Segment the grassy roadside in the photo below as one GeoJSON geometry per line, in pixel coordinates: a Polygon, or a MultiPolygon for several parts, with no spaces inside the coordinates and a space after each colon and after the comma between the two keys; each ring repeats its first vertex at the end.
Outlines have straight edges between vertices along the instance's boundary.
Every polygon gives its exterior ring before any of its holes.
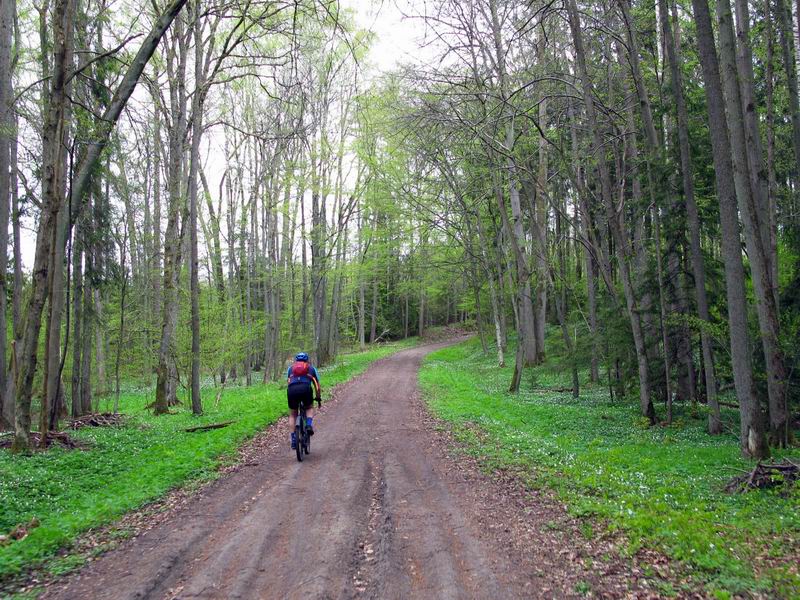
{"type": "MultiPolygon", "coordinates": [[[[205,415],[192,417],[186,402],[172,415],[155,417],[143,407],[151,400],[152,393],[140,392],[125,393],[120,400],[121,411],[130,417],[125,427],[87,428],[71,433],[72,437],[90,444],[90,449],[69,451],[57,448],[27,457],[15,457],[0,449],[0,534],[6,534],[18,525],[37,520],[39,524],[23,539],[0,546],[0,582],[53,555],[83,531],[109,522],[181,485],[216,476],[217,468],[244,442],[266,426],[286,414],[285,388],[278,383],[225,389],[217,407],[213,407],[216,390],[208,389],[204,405],[205,415]],[[236,421],[228,427],[196,434],[183,432],[186,427],[227,420],[236,421]]],[[[333,365],[319,370],[325,396],[330,388],[361,373],[374,361],[416,343],[413,339],[379,346],[366,352],[341,355],[333,365]]]]}
{"type": "MultiPolygon", "coordinates": [[[[453,424],[456,437],[465,444],[466,451],[482,458],[487,468],[513,468],[531,476],[531,484],[552,487],[575,515],[585,518],[585,533],[591,536],[598,526],[623,531],[632,551],[641,545],[656,548],[686,565],[717,598],[752,592],[789,598],[800,597],[799,553],[800,549],[800,490],[796,489],[787,497],[767,490],[731,496],[722,491],[725,482],[739,470],[753,466],[740,458],[737,440],[732,434],[712,438],[705,433],[705,419],[679,414],[674,426],[650,428],[642,426],[635,403],[611,402],[604,387],[585,387],[577,401],[568,394],[540,390],[570,385],[569,373],[558,373],[553,365],[545,365],[525,374],[520,395],[506,393],[512,368],[498,369],[493,356],[483,356],[475,339],[428,355],[419,376],[428,404],[437,416],[453,424]]],[[[797,448],[788,454],[800,460],[797,448]]],[[[665,595],[677,590],[663,589],[665,595]]]]}

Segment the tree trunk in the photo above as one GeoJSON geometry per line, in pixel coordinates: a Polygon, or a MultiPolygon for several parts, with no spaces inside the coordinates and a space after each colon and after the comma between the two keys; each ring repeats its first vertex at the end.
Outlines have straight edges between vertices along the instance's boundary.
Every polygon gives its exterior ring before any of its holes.
{"type": "MultiPolygon", "coordinates": [[[[788,443],[789,423],[786,395],[787,375],[783,356],[779,343],[779,321],[767,250],[764,246],[763,226],[758,214],[766,215],[761,178],[763,171],[760,153],[760,139],[754,113],[755,109],[752,88],[752,68],[743,64],[750,55],[749,46],[736,55],[736,46],[729,0],[720,0],[717,4],[720,45],[720,63],[733,163],[734,180],[750,263],[766,371],[769,402],[770,434],[773,444],[783,447],[788,443]]],[[[739,15],[741,36],[747,34],[747,10],[737,4],[744,14],[739,15]]],[[[740,36],[740,45],[745,44],[740,36]]]]}
{"type": "Polygon", "coordinates": [[[307,330],[307,312],[309,292],[308,291],[308,268],[307,245],[307,237],[305,213],[305,194],[299,195],[300,201],[300,209],[301,231],[300,241],[301,245],[301,296],[300,319],[300,326],[301,334],[305,337],[307,330]]]}
{"type": "Polygon", "coordinates": [[[593,153],[597,158],[600,175],[601,193],[617,255],[619,269],[622,279],[625,299],[635,345],[639,375],[640,403],[642,413],[652,424],[656,423],[655,412],[650,393],[650,385],[645,341],[631,279],[625,241],[619,215],[617,214],[612,196],[609,168],[605,158],[605,150],[596,116],[590,80],[586,66],[582,34],[577,8],[574,0],[567,0],[570,27],[575,45],[575,55],[588,118],[593,137],[593,153]]]}
{"type": "Polygon", "coordinates": [[[365,284],[363,279],[363,275],[360,275],[359,288],[358,315],[358,336],[359,346],[362,351],[366,348],[365,335],[365,289],[365,284]]]}
{"type": "MultiPolygon", "coordinates": [[[[779,281],[778,270],[777,202],[779,193],[776,172],[776,151],[774,89],[774,35],[769,0],[765,0],[764,8],[767,33],[767,53],[765,70],[767,138],[768,201],[769,229],[769,251],[773,259],[771,263],[773,284],[776,289],[779,281]]],[[[776,0],[776,6],[779,11],[784,10],[781,0],[776,0]]],[[[796,95],[797,91],[796,76],[794,76],[795,96],[793,102],[797,103],[796,95]]],[[[780,307],[779,300],[776,293],[776,306],[780,307]]],[[[796,163],[800,156],[796,150],[796,163]]],[[[794,183],[797,187],[797,177],[795,174],[794,183]]],[[[785,68],[794,68],[793,63],[785,68]]],[[[791,27],[788,33],[791,37],[791,27]]],[[[787,78],[793,75],[787,73],[787,78]]],[[[792,52],[786,54],[791,57],[792,52]]],[[[790,92],[790,102],[792,97],[790,92]]]]}
{"type": "Polygon", "coordinates": [[[84,233],[84,279],[82,289],[82,330],[74,342],[81,345],[82,356],[81,360],[80,387],[80,415],[88,414],[92,412],[93,389],[92,384],[92,373],[94,330],[98,320],[94,308],[94,300],[95,282],[98,278],[99,256],[98,245],[95,241],[98,231],[99,218],[98,213],[103,210],[100,194],[100,185],[97,179],[92,181],[91,193],[92,199],[87,207],[87,211],[91,206],[91,212],[87,215],[84,233]]]}
{"type": "Polygon", "coordinates": [[[503,334],[502,315],[502,310],[496,287],[493,269],[492,269],[488,259],[485,255],[487,250],[484,242],[481,242],[482,251],[484,255],[483,257],[484,269],[486,273],[489,286],[489,291],[495,329],[495,339],[497,350],[497,361],[499,367],[505,367],[505,339],[503,334]]]}
{"type": "MultiPolygon", "coordinates": [[[[545,359],[545,341],[547,306],[547,275],[548,271],[547,224],[547,205],[545,200],[547,191],[548,172],[547,141],[544,136],[540,136],[538,151],[538,164],[534,212],[531,216],[533,220],[533,226],[536,230],[539,241],[536,257],[537,281],[535,292],[536,309],[535,322],[536,335],[537,363],[542,363],[545,359]]],[[[539,123],[541,127],[546,128],[547,108],[547,100],[545,96],[539,103],[539,123]]],[[[541,59],[545,61],[543,49],[539,53],[541,59]]]]}
{"type": "Polygon", "coordinates": [[[182,194],[183,164],[183,147],[187,125],[187,96],[185,88],[187,53],[183,19],[178,19],[174,34],[177,56],[172,52],[167,63],[170,85],[170,107],[173,117],[168,131],[169,157],[167,169],[167,192],[169,204],[163,248],[163,281],[162,324],[158,355],[156,394],[154,405],[154,414],[167,414],[169,406],[177,403],[175,377],[176,373],[174,343],[175,330],[177,326],[179,296],[178,289],[181,265],[182,233],[186,224],[182,217],[187,205],[182,194]]]}
{"type": "Polygon", "coordinates": [[[469,261],[469,265],[465,275],[471,284],[475,306],[475,319],[482,350],[483,354],[487,355],[489,351],[484,328],[481,300],[481,288],[482,284],[476,262],[477,257],[474,245],[474,235],[469,218],[466,219],[468,239],[467,237],[466,249],[468,256],[473,259],[469,261]]]}
{"type": "MultiPolygon", "coordinates": [[[[662,189],[667,189],[665,207],[674,204],[668,180],[664,175],[663,145],[659,140],[654,121],[651,104],[640,65],[638,37],[631,13],[629,0],[618,0],[625,24],[628,47],[627,57],[637,96],[640,116],[644,126],[646,147],[645,171],[650,204],[656,207],[662,189]]],[[[645,277],[647,266],[647,255],[644,240],[644,224],[641,218],[637,218],[634,233],[637,256],[637,277],[645,277]]],[[[650,294],[646,287],[641,295],[640,310],[645,334],[652,329],[650,294]]],[[[641,187],[638,176],[633,179],[634,198],[635,204],[641,204],[641,187]]],[[[634,136],[631,149],[636,154],[636,141],[634,136]]],[[[636,123],[631,115],[629,123],[636,123]]]]}
{"type": "Polygon", "coordinates": [[[374,344],[377,334],[377,317],[378,295],[378,290],[377,277],[373,275],[372,290],[372,303],[370,321],[370,334],[369,343],[374,344]]]}
{"type": "MultiPolygon", "coordinates": [[[[681,59],[669,16],[666,0],[659,0],[659,8],[666,44],[672,82],[672,90],[675,101],[682,179],[688,226],[692,269],[694,277],[696,299],[699,317],[704,323],[711,324],[711,320],[706,289],[706,278],[700,238],[700,224],[694,192],[693,175],[688,131],[689,127],[688,113],[683,90],[683,85],[680,67],[681,59]]],[[[717,393],[717,384],[714,369],[712,342],[708,327],[703,326],[700,331],[707,402],[710,410],[708,427],[711,434],[720,434],[722,430],[717,393]]]]}
{"type": "Polygon", "coordinates": [[[95,353],[97,377],[97,393],[100,397],[106,395],[108,391],[108,385],[106,365],[106,359],[107,355],[106,348],[107,341],[103,299],[100,289],[95,288],[93,296],[95,321],[97,325],[95,328],[95,353]]]}
{"type": "MultiPolygon", "coordinates": [[[[63,203],[53,192],[43,193],[42,211],[38,228],[31,289],[26,309],[24,332],[20,344],[16,390],[15,438],[13,451],[24,452],[29,449],[30,415],[31,396],[37,361],[41,317],[46,299],[48,278],[47,265],[57,213],[63,203]]],[[[98,122],[102,123],[94,140],[89,144],[71,185],[71,219],[73,223],[85,202],[85,192],[97,161],[144,68],[162,36],[187,0],[175,0],[158,19],[129,66],[107,110],[98,122]]],[[[66,33],[72,26],[72,3],[68,0],[57,0],[54,11],[54,67],[50,85],[48,109],[43,129],[43,180],[47,185],[42,188],[55,190],[51,185],[63,146],[63,115],[66,103],[65,88],[68,67],[66,33]]]]}
{"type": "Polygon", "coordinates": [[[325,364],[329,359],[329,350],[327,344],[327,325],[326,314],[328,262],[327,252],[328,246],[328,228],[326,208],[327,192],[327,141],[326,136],[327,130],[328,104],[324,98],[319,101],[322,105],[318,141],[316,137],[311,145],[312,210],[311,249],[311,292],[313,304],[314,332],[314,342],[317,364],[325,364]]]}
{"type": "MultiPolygon", "coordinates": [[[[60,411],[59,403],[61,387],[61,323],[65,299],[64,280],[64,244],[63,240],[68,234],[68,220],[67,209],[59,211],[55,235],[54,244],[51,254],[51,280],[49,294],[50,299],[48,320],[46,330],[46,339],[43,399],[40,411],[40,433],[56,427],[50,427],[50,410],[57,416],[60,411]]],[[[46,448],[45,436],[42,436],[42,447],[46,448]]]]}
{"type": "MultiPolygon", "coordinates": [[[[12,203],[14,215],[13,220],[14,242],[14,287],[12,300],[13,306],[13,329],[12,346],[6,364],[10,365],[7,373],[6,384],[3,390],[5,400],[0,407],[0,422],[4,422],[9,428],[14,427],[16,404],[14,400],[16,396],[16,378],[19,350],[21,346],[24,324],[22,320],[21,309],[23,286],[23,281],[21,265],[21,243],[19,199],[16,190],[16,168],[12,177],[12,185],[14,189],[12,193],[12,203]]],[[[12,144],[16,148],[16,141],[12,144]]],[[[16,154],[14,149],[11,154],[16,154]]],[[[11,161],[16,165],[16,160],[11,161]]]]}
{"type": "Polygon", "coordinates": [[[409,294],[405,292],[404,297],[403,324],[404,338],[409,338],[409,294]]]}
{"type": "MultiPolygon", "coordinates": [[[[17,341],[21,340],[23,327],[21,310],[23,286],[22,261],[22,247],[20,221],[20,209],[18,189],[18,163],[17,159],[18,147],[18,141],[15,135],[11,145],[11,185],[13,244],[14,266],[14,278],[12,302],[13,324],[13,338],[17,341]]],[[[16,117],[14,123],[14,130],[18,130],[16,117]]],[[[13,411],[13,402],[7,404],[13,411]]],[[[13,378],[10,378],[10,382],[13,386],[13,378]]]]}
{"type": "MultiPolygon", "coordinates": [[[[568,113],[570,125],[571,153],[573,167],[580,200],[576,209],[576,217],[579,212],[584,212],[579,218],[579,231],[583,241],[582,245],[585,264],[588,317],[592,348],[590,363],[590,379],[592,383],[599,383],[599,361],[601,356],[597,322],[596,277],[595,262],[591,248],[591,224],[588,206],[583,199],[585,196],[582,171],[580,166],[577,130],[573,106],[569,104],[568,113]],[[579,209],[582,204],[585,210],[579,209]]],[[[576,264],[580,264],[580,260],[576,260],[576,264]]]]}
{"type": "Polygon", "coordinates": [[[769,453],[764,430],[763,417],[755,394],[747,324],[747,310],[744,269],[742,261],[734,170],[731,160],[731,144],[723,105],[719,101],[723,94],[719,65],[715,45],[710,13],[707,0],[692,0],[698,39],[698,46],[703,73],[720,213],[721,236],[728,306],[728,318],[734,383],[740,409],[740,445],[744,455],[759,458],[767,457],[769,453]]]}
{"type": "Polygon", "coordinates": [[[425,310],[425,292],[424,287],[420,287],[419,294],[419,304],[418,327],[418,335],[420,339],[424,336],[425,310]]]}
{"type": "Polygon", "coordinates": [[[781,53],[789,94],[789,111],[791,115],[792,127],[792,143],[795,161],[794,170],[794,182],[796,187],[800,181],[800,103],[798,99],[798,87],[794,40],[792,24],[791,6],[786,4],[783,0],[775,0],[775,11],[777,15],[780,34],[781,53]]]}
{"type": "MultiPolygon", "coordinates": [[[[161,206],[161,159],[162,155],[161,130],[161,123],[159,105],[156,93],[154,96],[153,135],[153,211],[152,234],[152,258],[148,277],[152,290],[152,312],[154,319],[151,318],[151,322],[160,318],[162,314],[162,298],[161,281],[163,260],[161,230],[162,211],[161,206]]],[[[147,341],[152,344],[152,339],[147,341]]]]}
{"type": "Polygon", "coordinates": [[[11,426],[10,411],[7,407],[13,404],[11,398],[6,396],[7,382],[7,370],[6,325],[8,285],[7,281],[9,204],[11,188],[11,174],[16,165],[12,165],[11,146],[15,142],[16,132],[11,103],[13,99],[11,54],[13,41],[13,30],[16,11],[16,0],[4,0],[0,8],[0,430],[11,426]]]}
{"type": "MultiPolygon", "coordinates": [[[[571,335],[570,336],[567,320],[568,309],[567,298],[567,285],[566,250],[562,244],[558,249],[558,258],[560,285],[560,294],[554,301],[557,317],[562,333],[562,337],[570,360],[573,386],[572,394],[575,399],[580,396],[580,387],[577,356],[571,335]]],[[[566,207],[562,210],[556,211],[556,239],[561,241],[563,235],[562,228],[562,213],[566,214],[566,207]]],[[[556,286],[551,275],[549,279],[555,295],[556,286]]]]}
{"type": "Polygon", "coordinates": [[[31,395],[36,367],[42,314],[46,300],[50,279],[49,266],[51,262],[51,254],[57,228],[58,214],[64,205],[60,192],[60,179],[63,175],[63,152],[66,133],[65,114],[67,107],[66,83],[71,64],[72,51],[69,33],[73,25],[73,5],[71,0],[57,0],[53,10],[53,72],[50,84],[50,91],[42,133],[42,209],[39,222],[31,290],[28,305],[26,326],[19,354],[17,380],[16,384],[15,437],[12,450],[16,452],[26,452],[30,449],[31,395]]]}
{"type": "Polygon", "coordinates": [[[653,215],[655,227],[656,261],[657,278],[659,290],[660,325],[662,341],[665,382],[665,399],[667,410],[667,424],[672,424],[673,416],[673,398],[671,366],[671,354],[667,329],[667,315],[664,286],[663,267],[662,268],[661,231],[659,209],[653,206],[653,215]]]}
{"type": "Polygon", "coordinates": [[[80,399],[82,345],[80,343],[82,327],[83,273],[83,255],[85,222],[89,218],[85,214],[80,218],[74,234],[72,263],[72,309],[73,313],[72,324],[73,329],[72,342],[73,350],[71,384],[71,411],[72,417],[78,417],[82,414],[80,399]]]}
{"type": "Polygon", "coordinates": [[[189,178],[190,230],[190,258],[189,262],[191,307],[191,330],[192,334],[191,351],[191,397],[192,411],[194,415],[202,415],[202,404],[200,394],[200,335],[198,255],[197,204],[200,151],[200,144],[202,132],[203,90],[203,48],[201,31],[200,0],[195,0],[194,5],[195,78],[195,92],[193,96],[190,171],[189,178]]]}
{"type": "Polygon", "coordinates": [[[503,190],[497,181],[494,181],[494,191],[504,226],[514,254],[518,300],[518,344],[522,346],[522,366],[531,366],[536,364],[539,351],[537,344],[535,317],[530,277],[531,274],[525,250],[522,210],[521,209],[516,164],[512,155],[515,139],[513,120],[507,100],[509,96],[505,57],[506,53],[503,43],[496,1],[490,0],[491,24],[495,54],[494,61],[500,88],[500,94],[504,103],[505,131],[504,149],[506,154],[505,162],[508,175],[508,184],[513,226],[509,223],[503,190]]]}
{"type": "MultiPolygon", "coordinates": [[[[120,317],[116,352],[115,371],[115,391],[114,414],[119,413],[120,383],[120,371],[123,343],[124,345],[125,325],[126,295],[128,284],[128,274],[125,257],[125,245],[124,238],[120,245],[121,267],[123,279],[121,288],[120,301],[120,317]]],[[[146,277],[144,281],[149,285],[149,277],[146,277]]]]}

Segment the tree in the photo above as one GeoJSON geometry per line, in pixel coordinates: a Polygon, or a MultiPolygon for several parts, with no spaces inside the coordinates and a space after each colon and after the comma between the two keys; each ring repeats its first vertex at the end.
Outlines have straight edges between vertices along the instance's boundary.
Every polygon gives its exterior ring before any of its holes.
{"type": "Polygon", "coordinates": [[[44,170],[42,215],[38,229],[33,271],[32,289],[25,313],[25,328],[18,360],[19,368],[16,380],[16,403],[14,451],[23,452],[29,450],[30,414],[31,394],[38,353],[38,339],[43,308],[46,300],[48,277],[48,262],[57,226],[58,213],[68,205],[70,212],[70,220],[74,221],[86,200],[86,193],[92,172],[102,151],[108,142],[111,132],[133,91],[144,68],[164,33],[185,4],[186,0],[174,0],[157,20],[131,63],[108,108],[99,121],[95,141],[90,144],[73,180],[67,205],[59,195],[58,180],[63,159],[64,135],[63,120],[66,103],[65,89],[67,84],[68,63],[67,59],[71,51],[67,32],[72,26],[72,3],[68,0],[57,0],[54,6],[53,33],[54,58],[53,75],[49,93],[47,117],[44,125],[43,146],[44,170]]]}

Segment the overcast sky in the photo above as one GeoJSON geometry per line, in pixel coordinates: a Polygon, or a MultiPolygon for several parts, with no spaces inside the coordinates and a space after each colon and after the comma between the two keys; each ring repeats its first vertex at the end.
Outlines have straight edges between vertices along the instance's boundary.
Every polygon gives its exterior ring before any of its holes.
{"type": "Polygon", "coordinates": [[[420,48],[424,35],[424,26],[421,20],[412,18],[404,18],[404,15],[419,14],[424,4],[424,0],[341,0],[341,6],[355,10],[358,26],[363,29],[370,30],[376,34],[376,39],[370,53],[370,61],[378,72],[388,71],[405,62],[413,62],[420,59],[424,52],[420,48]]]}

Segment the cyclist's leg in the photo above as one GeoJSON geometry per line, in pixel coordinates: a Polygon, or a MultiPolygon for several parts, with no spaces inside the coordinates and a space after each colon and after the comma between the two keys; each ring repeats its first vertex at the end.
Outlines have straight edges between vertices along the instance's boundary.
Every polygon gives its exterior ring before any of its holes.
{"type": "Polygon", "coordinates": [[[314,432],[312,421],[315,413],[314,411],[313,392],[311,386],[309,386],[307,395],[305,397],[303,402],[306,410],[306,422],[309,428],[309,432],[312,436],[314,432]]]}
{"type": "Polygon", "coordinates": [[[309,407],[306,411],[306,422],[309,427],[310,432],[313,436],[314,430],[313,418],[314,416],[314,409],[309,407]]]}
{"type": "Polygon", "coordinates": [[[287,399],[289,410],[289,419],[290,441],[294,445],[295,435],[295,425],[298,412],[299,404],[301,400],[296,387],[290,385],[287,389],[287,399]]]}
{"type": "Polygon", "coordinates": [[[295,425],[295,421],[297,416],[300,403],[304,401],[304,392],[303,385],[293,384],[288,386],[287,391],[287,401],[290,412],[289,416],[290,420],[290,427],[293,431],[295,425]]]}
{"type": "Polygon", "coordinates": [[[290,409],[288,418],[289,422],[290,440],[290,445],[293,449],[296,444],[296,440],[295,425],[298,411],[295,409],[290,409]]]}

